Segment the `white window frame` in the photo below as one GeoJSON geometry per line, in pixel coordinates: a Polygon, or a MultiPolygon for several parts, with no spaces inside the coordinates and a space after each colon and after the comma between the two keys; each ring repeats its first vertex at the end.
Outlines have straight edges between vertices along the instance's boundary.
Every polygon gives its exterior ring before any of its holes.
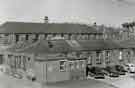
{"type": "Polygon", "coordinates": [[[119,60],[120,60],[124,59],[122,57],[122,51],[120,51],[119,54],[119,60]]]}
{"type": "Polygon", "coordinates": [[[85,68],[85,60],[79,60],[81,63],[81,68],[85,68]]]}
{"type": "Polygon", "coordinates": [[[71,66],[73,67],[69,66],[70,70],[74,70],[75,69],[74,65],[74,61],[69,61],[69,65],[73,65],[71,66]]]}
{"type": "Polygon", "coordinates": [[[62,60],[60,60],[59,63],[59,71],[61,72],[65,72],[66,70],[66,66],[67,60],[62,60]],[[61,66],[61,63],[62,61],[64,62],[61,66]],[[60,68],[63,67],[63,69],[60,68]]]}

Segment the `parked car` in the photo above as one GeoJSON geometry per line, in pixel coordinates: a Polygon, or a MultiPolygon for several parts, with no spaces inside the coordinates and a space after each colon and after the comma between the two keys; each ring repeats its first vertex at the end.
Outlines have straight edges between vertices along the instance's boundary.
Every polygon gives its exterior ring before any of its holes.
{"type": "Polygon", "coordinates": [[[102,68],[98,67],[91,67],[89,73],[89,75],[97,79],[104,79],[105,77],[104,73],[102,72],[102,68]]]}
{"type": "Polygon", "coordinates": [[[23,77],[22,75],[16,72],[15,72],[11,75],[14,77],[20,79],[24,78],[23,77]]]}
{"type": "Polygon", "coordinates": [[[117,71],[118,71],[120,75],[125,75],[127,71],[125,70],[123,66],[119,65],[115,65],[116,72],[117,71]]]}
{"type": "Polygon", "coordinates": [[[125,69],[125,70],[131,73],[135,73],[135,65],[131,63],[127,63],[127,65],[126,63],[124,67],[125,69]]]}
{"type": "Polygon", "coordinates": [[[124,68],[123,66],[119,65],[115,65],[116,70],[119,71],[123,72],[127,72],[124,68]]]}
{"type": "Polygon", "coordinates": [[[105,68],[104,69],[105,76],[106,75],[110,77],[119,77],[119,73],[116,71],[114,67],[108,66],[105,68]]]}
{"type": "Polygon", "coordinates": [[[32,69],[28,69],[26,72],[26,77],[30,80],[35,81],[36,79],[36,77],[34,71],[32,69]]]}
{"type": "Polygon", "coordinates": [[[7,65],[3,65],[5,64],[1,65],[0,66],[0,72],[8,74],[10,71],[10,67],[7,65]]]}

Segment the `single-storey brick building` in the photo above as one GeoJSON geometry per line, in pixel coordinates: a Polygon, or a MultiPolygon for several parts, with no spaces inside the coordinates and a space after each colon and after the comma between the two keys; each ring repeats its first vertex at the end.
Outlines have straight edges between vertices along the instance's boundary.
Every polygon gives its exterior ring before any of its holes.
{"type": "Polygon", "coordinates": [[[7,49],[7,51],[3,52],[1,54],[3,53],[4,59],[5,60],[3,63],[7,64],[15,71],[17,71],[17,69],[22,69],[24,72],[30,69],[33,69],[37,79],[37,81],[46,83],[62,81],[69,80],[79,80],[86,79],[86,66],[87,64],[91,64],[91,66],[97,66],[104,67],[107,65],[120,64],[118,63],[119,53],[119,48],[121,48],[118,44],[110,40],[77,40],[79,41],[73,40],[57,40],[49,41],[45,40],[39,42],[35,45],[28,47],[24,49],[18,50],[11,47],[12,48],[7,49]]]}

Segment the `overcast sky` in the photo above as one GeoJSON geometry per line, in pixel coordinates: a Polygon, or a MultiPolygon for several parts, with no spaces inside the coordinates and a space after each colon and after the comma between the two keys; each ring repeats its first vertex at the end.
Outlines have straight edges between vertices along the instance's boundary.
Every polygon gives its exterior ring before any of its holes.
{"type": "Polygon", "coordinates": [[[124,22],[129,21],[135,20],[135,0],[0,0],[0,22],[11,21],[18,21],[39,22],[43,22],[43,18],[44,16],[48,16],[51,22],[73,22],[90,23],[90,24],[96,21],[98,25],[99,24],[114,25],[114,26],[117,25],[117,26],[124,22]]]}

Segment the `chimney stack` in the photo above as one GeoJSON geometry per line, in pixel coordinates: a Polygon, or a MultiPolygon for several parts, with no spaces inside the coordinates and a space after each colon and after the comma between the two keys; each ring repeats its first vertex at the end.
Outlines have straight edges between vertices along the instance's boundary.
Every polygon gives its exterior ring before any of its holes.
{"type": "Polygon", "coordinates": [[[48,16],[45,16],[44,19],[44,23],[48,23],[49,21],[48,16]]]}

